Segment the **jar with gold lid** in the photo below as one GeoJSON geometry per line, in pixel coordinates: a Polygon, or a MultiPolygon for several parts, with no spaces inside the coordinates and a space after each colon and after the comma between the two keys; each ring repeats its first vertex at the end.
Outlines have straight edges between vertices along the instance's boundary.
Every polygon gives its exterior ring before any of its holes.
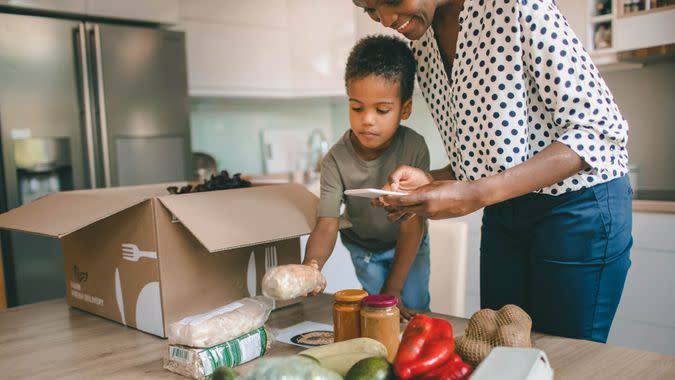
{"type": "Polygon", "coordinates": [[[361,301],[369,295],[366,291],[358,289],[348,289],[339,291],[335,293],[335,302],[333,306],[334,338],[335,342],[361,337],[360,319],[361,301]]]}

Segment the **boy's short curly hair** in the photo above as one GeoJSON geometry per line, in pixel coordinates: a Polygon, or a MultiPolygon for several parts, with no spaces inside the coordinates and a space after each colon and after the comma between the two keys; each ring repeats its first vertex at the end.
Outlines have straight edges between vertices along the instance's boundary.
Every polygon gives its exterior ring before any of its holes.
{"type": "Polygon", "coordinates": [[[372,35],[363,38],[353,47],[347,61],[345,73],[345,86],[349,85],[350,80],[373,75],[381,76],[388,80],[399,83],[401,102],[407,101],[412,98],[417,63],[412,52],[407,43],[397,37],[385,35],[372,35]]]}

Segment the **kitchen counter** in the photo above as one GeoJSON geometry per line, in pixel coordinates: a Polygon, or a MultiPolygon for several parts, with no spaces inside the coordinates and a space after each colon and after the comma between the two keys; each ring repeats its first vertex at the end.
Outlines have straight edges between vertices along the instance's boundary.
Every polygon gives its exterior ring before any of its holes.
{"type": "MultiPolygon", "coordinates": [[[[74,378],[165,379],[185,379],[162,368],[162,357],[167,347],[167,341],[119,324],[67,306],[64,300],[55,300],[10,309],[0,312],[0,373],[2,378],[47,378],[51,379],[74,378]]],[[[550,336],[534,333],[533,338],[536,347],[545,351],[555,371],[555,379],[574,379],[591,378],[595,380],[608,379],[675,379],[675,357],[585,341],[550,336]]],[[[306,299],[303,303],[273,312],[268,325],[275,328],[283,328],[305,320],[327,323],[331,323],[332,296],[324,295],[306,299]]],[[[299,347],[278,343],[269,352],[268,356],[291,355],[301,350],[299,347]]],[[[457,335],[461,334],[468,323],[467,319],[435,315],[450,320],[457,335]]],[[[238,368],[243,372],[255,365],[255,361],[238,368]]]]}

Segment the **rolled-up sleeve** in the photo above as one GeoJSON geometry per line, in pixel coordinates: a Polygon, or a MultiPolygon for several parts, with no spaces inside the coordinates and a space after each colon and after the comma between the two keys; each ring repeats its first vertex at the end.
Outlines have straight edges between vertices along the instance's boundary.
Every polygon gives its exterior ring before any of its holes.
{"type": "Polygon", "coordinates": [[[572,31],[552,0],[515,0],[517,7],[523,58],[527,80],[531,81],[531,96],[540,97],[548,112],[553,114],[555,140],[566,145],[583,159],[590,167],[589,172],[600,175],[604,178],[616,176],[616,162],[627,159],[628,125],[621,115],[611,93],[578,38],[572,31]]]}

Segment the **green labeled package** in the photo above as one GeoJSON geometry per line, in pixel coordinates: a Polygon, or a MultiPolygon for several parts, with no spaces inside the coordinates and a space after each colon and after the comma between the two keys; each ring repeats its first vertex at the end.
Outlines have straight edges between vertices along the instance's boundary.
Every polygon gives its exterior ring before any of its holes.
{"type": "Polygon", "coordinates": [[[220,367],[227,367],[232,368],[264,355],[273,341],[265,328],[261,327],[247,334],[215,346],[207,348],[195,348],[178,345],[168,345],[168,356],[165,360],[164,368],[176,373],[196,379],[208,379],[215,370],[220,367]]]}

